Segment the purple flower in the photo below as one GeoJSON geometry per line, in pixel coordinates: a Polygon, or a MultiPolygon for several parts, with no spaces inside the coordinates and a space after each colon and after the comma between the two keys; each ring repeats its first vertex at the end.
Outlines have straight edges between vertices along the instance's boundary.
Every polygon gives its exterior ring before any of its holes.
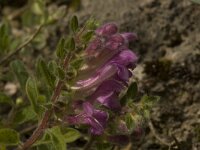
{"type": "Polygon", "coordinates": [[[126,32],[128,33],[123,33],[121,34],[124,39],[125,39],[125,43],[128,44],[129,42],[137,40],[138,38],[137,34],[133,33],[126,32]]]}
{"type": "Polygon", "coordinates": [[[131,74],[130,75],[129,67],[131,68],[135,67],[137,61],[137,57],[136,56],[132,51],[128,50],[124,50],[115,56],[103,66],[101,68],[97,69],[95,73],[91,76],[85,79],[86,80],[81,80],[77,81],[75,86],[72,88],[75,89],[87,90],[94,87],[95,86],[99,86],[102,82],[111,78],[115,76],[122,80],[123,81],[127,82],[131,74]]]}
{"type": "Polygon", "coordinates": [[[98,37],[96,38],[90,43],[89,44],[87,48],[86,49],[87,56],[88,54],[90,56],[99,54],[102,48],[103,44],[103,42],[101,38],[98,37]]]}
{"type": "Polygon", "coordinates": [[[90,130],[91,134],[98,135],[102,134],[103,133],[107,123],[108,118],[108,114],[106,112],[96,109],[88,102],[84,102],[82,105],[83,110],[81,111],[83,112],[77,115],[71,116],[67,116],[65,120],[70,124],[84,124],[90,126],[90,130]]]}
{"type": "Polygon", "coordinates": [[[111,35],[116,33],[118,29],[116,24],[112,23],[107,23],[109,24],[106,24],[99,28],[95,31],[96,35],[101,36],[107,37],[111,36],[111,35]]]}
{"type": "Polygon", "coordinates": [[[118,51],[125,47],[125,41],[124,37],[120,34],[116,34],[111,36],[110,36],[105,43],[105,49],[109,49],[106,51],[110,50],[108,51],[114,51],[118,50],[118,51]]]}
{"type": "Polygon", "coordinates": [[[120,103],[118,99],[118,95],[121,91],[124,88],[122,84],[115,80],[107,80],[103,82],[96,90],[88,99],[94,102],[94,101],[98,101],[101,104],[113,110],[120,110],[121,106],[120,107],[120,103]]]}
{"type": "MultiPolygon", "coordinates": [[[[108,120],[108,114],[106,111],[110,110],[114,112],[113,113],[122,111],[119,98],[120,93],[129,85],[129,79],[133,76],[132,71],[135,67],[138,59],[135,53],[128,48],[129,42],[137,40],[137,35],[134,33],[117,33],[118,29],[116,24],[110,23],[102,26],[95,31],[95,36],[86,49],[85,52],[86,55],[85,64],[80,70],[78,77],[75,79],[74,84],[71,88],[76,91],[75,98],[80,98],[76,95],[81,95],[81,100],[74,103],[73,107],[75,115],[70,116],[66,117],[67,122],[75,125],[80,124],[89,125],[89,130],[92,134],[99,135],[103,134],[107,124],[108,120]],[[99,107],[104,106],[106,107],[105,111],[100,110],[95,108],[97,106],[99,107]]],[[[125,135],[115,135],[108,138],[111,142],[118,143],[126,143],[130,139],[125,135]]],[[[120,130],[126,131],[127,129],[123,123],[119,125],[120,130]]]]}

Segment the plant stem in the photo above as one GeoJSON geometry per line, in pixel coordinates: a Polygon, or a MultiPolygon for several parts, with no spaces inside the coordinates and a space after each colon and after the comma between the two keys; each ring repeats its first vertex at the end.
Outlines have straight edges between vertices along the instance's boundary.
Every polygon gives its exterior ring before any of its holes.
{"type": "MultiPolygon", "coordinates": [[[[37,141],[39,137],[43,135],[44,132],[48,125],[49,120],[53,112],[53,106],[52,104],[52,108],[48,110],[45,112],[43,117],[38,126],[31,136],[30,137],[22,146],[18,147],[18,149],[26,150],[28,149],[37,141]]],[[[63,81],[59,80],[53,93],[51,100],[52,103],[55,103],[59,96],[61,92],[63,85],[63,81]]],[[[63,65],[63,68],[66,68],[68,64],[68,57],[65,57],[63,65]]]]}
{"type": "Polygon", "coordinates": [[[13,56],[19,52],[20,52],[20,50],[29,44],[37,35],[40,31],[42,29],[43,25],[40,25],[33,35],[26,41],[22,44],[15,50],[10,53],[0,61],[0,65],[5,64],[6,64],[7,60],[11,58],[13,56]]]}
{"type": "Polygon", "coordinates": [[[166,139],[163,139],[157,134],[152,122],[151,121],[150,119],[149,121],[149,127],[152,133],[159,142],[167,146],[171,146],[171,143],[167,142],[166,139]]]}

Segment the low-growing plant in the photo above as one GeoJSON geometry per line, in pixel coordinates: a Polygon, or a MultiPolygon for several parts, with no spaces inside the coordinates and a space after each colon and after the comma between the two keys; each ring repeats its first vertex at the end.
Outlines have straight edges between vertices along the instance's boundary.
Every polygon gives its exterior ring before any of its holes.
{"type": "MultiPolygon", "coordinates": [[[[14,100],[1,91],[0,96],[0,103],[3,105],[9,105],[11,112],[7,115],[1,116],[0,127],[0,150],[8,148],[45,150],[43,149],[67,150],[67,144],[69,148],[98,149],[112,149],[114,145],[121,146],[126,145],[131,139],[131,135],[139,137],[142,135],[143,128],[150,115],[150,111],[153,105],[158,99],[158,97],[145,95],[139,100],[137,93],[137,84],[133,77],[133,70],[137,65],[138,57],[133,51],[129,49],[129,43],[134,42],[137,38],[136,33],[119,33],[116,23],[108,23],[99,27],[95,20],[89,19],[81,28],[75,15],[69,23],[70,29],[70,34],[66,37],[62,37],[59,41],[55,52],[57,57],[49,61],[42,57],[38,58],[35,66],[34,73],[30,74],[22,60],[15,60],[10,63],[10,67],[18,81],[21,89],[22,97],[14,100]],[[78,141],[84,144],[74,144],[78,141]]],[[[4,38],[10,39],[6,35],[4,38]]]]}

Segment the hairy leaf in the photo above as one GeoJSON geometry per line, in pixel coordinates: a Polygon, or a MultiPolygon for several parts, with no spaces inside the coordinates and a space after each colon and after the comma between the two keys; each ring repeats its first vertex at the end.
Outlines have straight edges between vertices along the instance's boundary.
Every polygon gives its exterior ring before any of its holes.
{"type": "Polygon", "coordinates": [[[66,48],[69,50],[74,50],[75,48],[75,43],[74,38],[70,37],[72,38],[67,39],[66,44],[66,48]]]}
{"type": "Polygon", "coordinates": [[[56,78],[51,72],[47,66],[47,64],[43,61],[45,60],[39,59],[37,63],[37,69],[42,78],[44,78],[45,81],[47,85],[51,87],[53,89],[55,85],[55,82],[56,78]]]}
{"type": "Polygon", "coordinates": [[[87,43],[89,40],[90,42],[90,40],[92,37],[94,33],[94,31],[89,31],[82,36],[83,41],[87,43]]]}
{"type": "Polygon", "coordinates": [[[45,109],[41,107],[38,103],[38,99],[39,95],[37,87],[36,82],[33,78],[30,77],[27,81],[26,86],[26,92],[30,101],[32,107],[35,113],[39,115],[40,117],[41,115],[44,110],[45,109]]]}
{"type": "Polygon", "coordinates": [[[51,139],[51,141],[55,149],[56,150],[66,150],[66,147],[65,138],[61,132],[60,127],[56,126],[48,130],[49,132],[47,133],[50,133],[51,139]]]}
{"type": "Polygon", "coordinates": [[[81,135],[79,131],[75,129],[71,128],[69,128],[65,129],[65,131],[67,133],[64,134],[65,140],[66,143],[70,143],[76,141],[79,137],[80,139],[81,135]]]}
{"type": "Polygon", "coordinates": [[[11,69],[14,73],[16,77],[19,82],[22,89],[24,90],[25,88],[26,82],[28,78],[28,76],[29,76],[27,71],[23,63],[24,62],[22,62],[19,60],[14,60],[16,61],[12,61],[10,65],[11,69]]]}
{"type": "Polygon", "coordinates": [[[15,123],[18,125],[24,123],[28,121],[34,121],[36,119],[36,115],[32,107],[31,106],[27,106],[29,107],[26,107],[16,113],[14,120],[14,124],[15,123]]]}
{"type": "Polygon", "coordinates": [[[15,145],[19,144],[20,140],[19,139],[19,135],[15,130],[7,128],[2,128],[4,129],[0,129],[0,146],[1,144],[6,145],[15,145]]]}
{"type": "Polygon", "coordinates": [[[78,18],[75,16],[73,16],[70,22],[70,26],[71,30],[75,33],[77,31],[78,27],[78,18]]]}
{"type": "Polygon", "coordinates": [[[62,58],[64,58],[66,53],[65,46],[65,39],[63,38],[61,38],[58,44],[56,49],[56,53],[57,57],[62,58]]]}

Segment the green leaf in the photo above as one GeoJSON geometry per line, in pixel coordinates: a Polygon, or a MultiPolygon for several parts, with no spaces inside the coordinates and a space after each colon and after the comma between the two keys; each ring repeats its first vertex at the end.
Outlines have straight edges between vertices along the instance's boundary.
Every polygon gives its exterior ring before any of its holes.
{"type": "Polygon", "coordinates": [[[36,81],[30,77],[27,81],[26,86],[26,91],[29,99],[33,108],[36,107],[37,107],[38,92],[37,85],[36,86],[36,81]]]}
{"type": "Polygon", "coordinates": [[[75,43],[74,38],[70,37],[72,38],[67,39],[66,44],[66,48],[69,50],[74,50],[75,48],[75,43]]]}
{"type": "Polygon", "coordinates": [[[137,83],[135,82],[133,82],[129,87],[126,93],[120,100],[121,105],[123,105],[123,106],[129,103],[130,102],[136,97],[138,89],[137,88],[137,83]]]}
{"type": "Polygon", "coordinates": [[[3,128],[5,129],[0,129],[0,146],[1,144],[6,145],[15,145],[19,144],[20,140],[19,139],[19,135],[15,130],[7,128],[3,128]]]}
{"type": "Polygon", "coordinates": [[[102,143],[96,143],[96,146],[97,150],[111,150],[113,146],[114,145],[112,145],[109,143],[104,143],[100,142],[102,143]]]}
{"type": "Polygon", "coordinates": [[[11,69],[15,75],[20,84],[21,88],[24,90],[25,90],[26,80],[27,82],[28,76],[29,76],[27,71],[23,63],[24,62],[22,62],[19,60],[14,60],[16,61],[12,61],[10,65],[11,69]]]}
{"type": "Polygon", "coordinates": [[[71,128],[69,128],[65,129],[65,131],[66,133],[64,135],[66,144],[67,143],[71,143],[75,141],[79,138],[81,137],[81,135],[79,131],[75,129],[71,128]]]}
{"type": "Polygon", "coordinates": [[[95,30],[99,25],[99,24],[95,19],[91,18],[88,20],[87,20],[86,24],[86,28],[89,30],[95,30]]]}
{"type": "Polygon", "coordinates": [[[137,94],[138,88],[137,87],[137,83],[135,82],[133,82],[129,87],[126,93],[121,99],[120,101],[122,105],[125,105],[132,101],[136,96],[137,94]]]}
{"type": "Polygon", "coordinates": [[[66,147],[65,138],[61,132],[60,127],[56,126],[48,130],[48,133],[50,133],[51,139],[51,141],[55,149],[56,150],[66,150],[66,147]]]}
{"type": "Polygon", "coordinates": [[[4,94],[5,93],[0,92],[0,103],[6,103],[12,105],[14,104],[11,98],[4,94]]]}
{"type": "Polygon", "coordinates": [[[71,30],[75,33],[77,31],[78,27],[78,18],[75,16],[73,16],[70,22],[70,26],[71,30]]]}
{"type": "Polygon", "coordinates": [[[200,4],[200,0],[190,0],[195,3],[200,4]]]}
{"type": "Polygon", "coordinates": [[[133,82],[129,87],[126,94],[127,98],[131,99],[135,98],[135,97],[137,94],[138,89],[137,84],[136,82],[133,82]]]}
{"type": "Polygon", "coordinates": [[[37,101],[39,96],[37,87],[36,82],[33,78],[30,77],[27,81],[26,86],[26,92],[30,101],[31,105],[33,109],[36,114],[41,115],[42,111],[43,111],[41,107],[40,106],[37,101]]]}
{"type": "Polygon", "coordinates": [[[58,74],[57,73],[57,70],[58,66],[56,62],[56,61],[53,60],[48,63],[48,68],[50,72],[54,75],[58,74]]]}
{"type": "Polygon", "coordinates": [[[44,14],[45,6],[45,1],[43,0],[37,0],[33,1],[33,2],[31,6],[32,6],[32,10],[35,14],[39,15],[43,15],[44,14]]]}
{"type": "Polygon", "coordinates": [[[19,125],[28,121],[35,121],[36,117],[36,115],[32,107],[31,106],[27,106],[29,107],[26,107],[21,110],[17,112],[14,118],[14,124],[15,122],[18,126],[19,125]]]}
{"type": "Polygon", "coordinates": [[[42,139],[39,140],[34,143],[33,146],[43,145],[46,144],[50,145],[51,143],[51,138],[50,134],[49,134],[46,132],[45,132],[42,138],[42,139]]]}
{"type": "Polygon", "coordinates": [[[57,57],[64,59],[62,58],[64,58],[66,53],[65,46],[65,39],[63,38],[62,37],[59,41],[59,42],[56,49],[56,53],[57,57]]]}
{"type": "Polygon", "coordinates": [[[0,28],[0,54],[3,53],[7,52],[9,50],[10,42],[9,32],[9,28],[8,24],[5,23],[1,25],[0,28]]]}
{"type": "Polygon", "coordinates": [[[89,42],[93,35],[94,35],[94,31],[89,31],[83,35],[82,38],[85,43],[89,42]]]}
{"type": "Polygon", "coordinates": [[[43,144],[38,145],[36,150],[55,150],[53,145],[50,143],[47,144],[47,143],[43,144]]]}
{"type": "Polygon", "coordinates": [[[48,68],[45,62],[43,61],[45,60],[39,59],[37,63],[37,69],[41,77],[44,78],[45,81],[47,85],[48,85],[53,89],[55,85],[55,82],[56,78],[51,72],[48,68]]]}
{"type": "Polygon", "coordinates": [[[83,64],[84,59],[82,58],[77,58],[73,60],[72,61],[70,64],[71,66],[77,70],[80,69],[80,68],[83,64]]]}
{"type": "Polygon", "coordinates": [[[151,109],[153,106],[155,104],[159,101],[160,97],[158,96],[152,96],[144,95],[141,100],[142,106],[143,104],[144,109],[151,109]]]}
{"type": "Polygon", "coordinates": [[[65,80],[65,74],[64,70],[60,67],[57,68],[59,79],[63,80],[64,78],[65,80]]]}
{"type": "Polygon", "coordinates": [[[132,131],[135,127],[135,123],[134,119],[133,119],[131,114],[126,114],[125,116],[125,120],[127,128],[132,131]]]}

